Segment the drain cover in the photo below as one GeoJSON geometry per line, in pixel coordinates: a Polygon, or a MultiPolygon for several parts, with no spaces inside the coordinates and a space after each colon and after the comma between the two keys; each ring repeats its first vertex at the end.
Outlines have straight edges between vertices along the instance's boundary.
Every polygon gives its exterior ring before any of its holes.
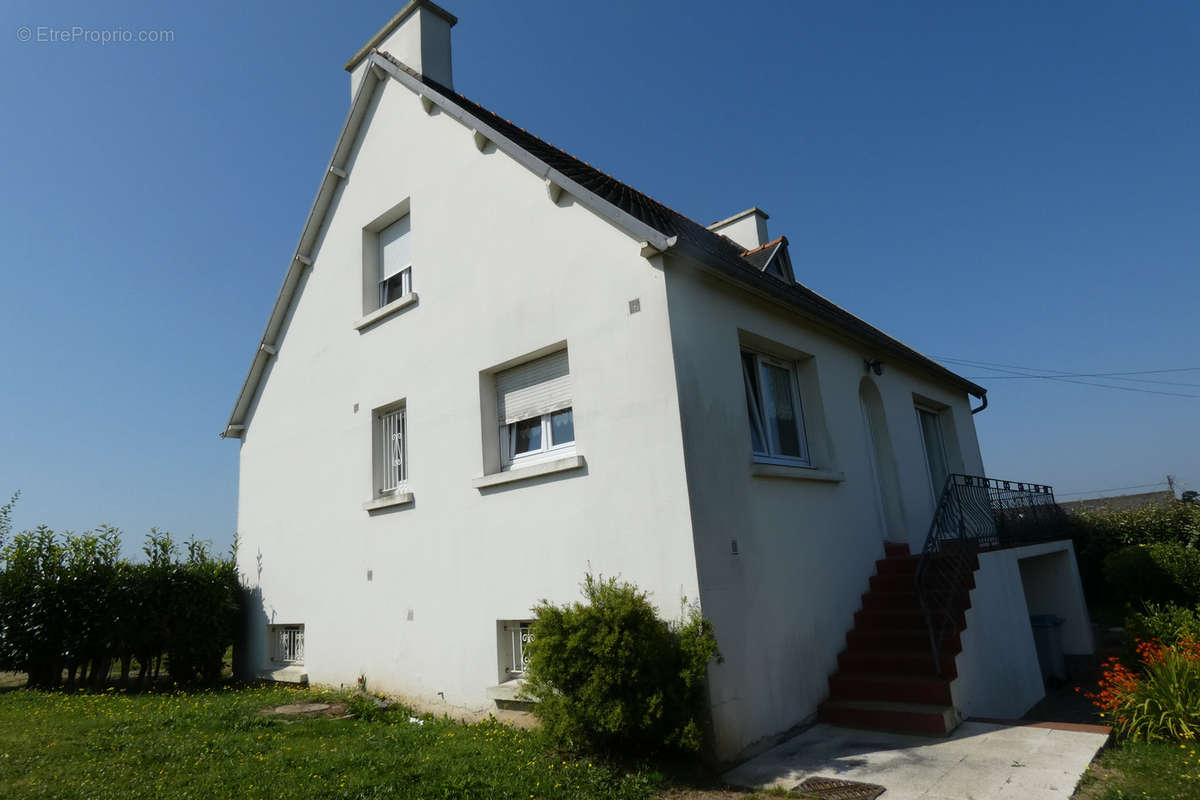
{"type": "Polygon", "coordinates": [[[794,787],[791,791],[804,793],[823,800],[874,800],[886,791],[885,787],[877,785],[831,778],[819,777],[811,777],[794,787]]]}

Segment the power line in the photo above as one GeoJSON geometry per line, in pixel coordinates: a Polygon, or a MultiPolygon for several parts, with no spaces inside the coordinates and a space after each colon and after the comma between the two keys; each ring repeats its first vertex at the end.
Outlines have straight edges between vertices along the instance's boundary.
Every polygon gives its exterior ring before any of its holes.
{"type": "Polygon", "coordinates": [[[1200,367],[1189,367],[1148,370],[1113,372],[1083,373],[994,362],[960,359],[948,357],[934,357],[940,360],[960,363],[982,367],[998,367],[1042,373],[1054,373],[1058,376],[1065,377],[1100,377],[1121,376],[1200,371],[1200,367]]]}
{"type": "Polygon", "coordinates": [[[1147,484],[1094,490],[1064,493],[1055,493],[1057,497],[1062,497],[1119,491],[1144,488],[1148,488],[1167,485],[1167,481],[1159,481],[1159,482],[1147,484]]]}
{"type": "MultiPolygon", "coordinates": [[[[1035,369],[1035,368],[1012,365],[1006,365],[1012,368],[1003,368],[993,362],[983,362],[943,357],[939,360],[970,366],[983,367],[1007,373],[1009,375],[992,377],[1006,377],[1037,378],[1081,385],[1085,385],[1131,392],[1188,398],[1200,398],[1197,394],[1164,391],[1137,387],[1123,386],[1093,381],[1079,380],[1070,377],[1073,373],[1054,371],[1061,373],[1054,375],[1031,375],[1026,373],[1035,369]],[[1015,373],[1014,369],[1028,371],[1015,373]]],[[[1180,368],[1180,370],[1190,370],[1194,368],[1180,368]]]]}

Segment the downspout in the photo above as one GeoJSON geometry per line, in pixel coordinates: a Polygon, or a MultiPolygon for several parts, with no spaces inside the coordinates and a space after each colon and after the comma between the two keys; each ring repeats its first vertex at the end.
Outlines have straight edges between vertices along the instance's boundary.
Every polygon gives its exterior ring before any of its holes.
{"type": "Polygon", "coordinates": [[[979,396],[982,402],[980,406],[976,408],[971,409],[971,414],[973,415],[978,413],[984,410],[988,407],[988,400],[986,392],[979,396]]]}

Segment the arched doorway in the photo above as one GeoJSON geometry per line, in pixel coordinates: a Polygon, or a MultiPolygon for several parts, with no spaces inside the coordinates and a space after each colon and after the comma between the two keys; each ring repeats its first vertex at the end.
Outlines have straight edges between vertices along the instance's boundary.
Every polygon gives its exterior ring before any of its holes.
{"type": "Polygon", "coordinates": [[[885,538],[889,541],[907,542],[909,538],[905,525],[905,517],[895,458],[881,395],[873,380],[865,376],[860,383],[859,397],[868,445],[868,455],[874,476],[877,505],[885,538]]]}

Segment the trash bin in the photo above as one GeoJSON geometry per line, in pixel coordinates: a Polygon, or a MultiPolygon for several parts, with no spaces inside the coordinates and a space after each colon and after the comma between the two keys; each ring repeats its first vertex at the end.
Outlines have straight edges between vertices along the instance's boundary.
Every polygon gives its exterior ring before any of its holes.
{"type": "Polygon", "coordinates": [[[1066,620],[1053,614],[1040,614],[1030,616],[1038,659],[1044,683],[1050,685],[1064,682],[1068,679],[1063,651],[1061,627],[1066,620]]]}

